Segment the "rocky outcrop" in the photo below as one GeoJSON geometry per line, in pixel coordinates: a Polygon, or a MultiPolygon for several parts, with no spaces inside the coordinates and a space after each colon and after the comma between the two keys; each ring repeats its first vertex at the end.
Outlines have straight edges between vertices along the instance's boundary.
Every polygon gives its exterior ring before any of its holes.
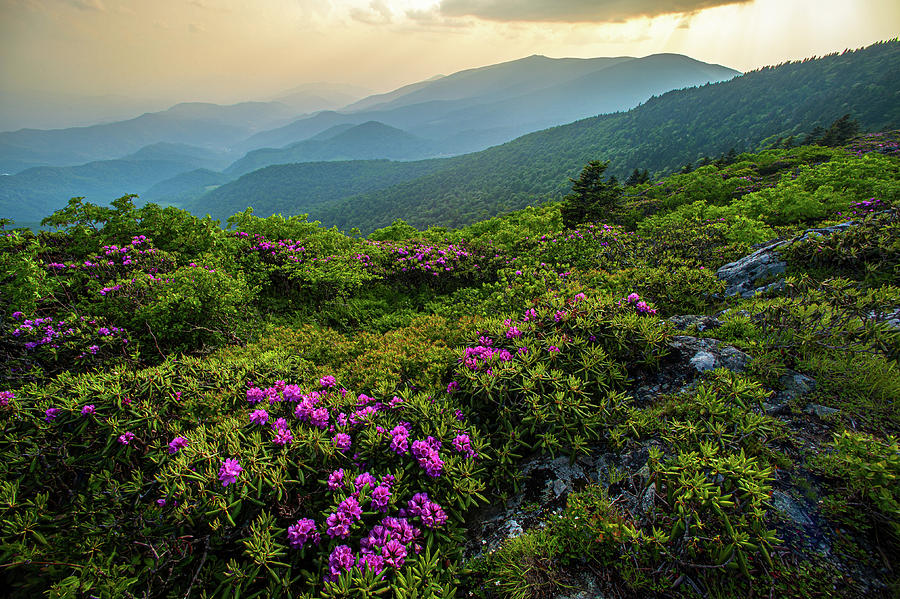
{"type": "Polygon", "coordinates": [[[789,370],[779,378],[779,384],[782,389],[776,392],[770,400],[762,405],[769,415],[786,413],[789,402],[797,398],[805,395],[811,392],[815,389],[817,384],[815,380],[808,376],[791,370],[789,370]]]}
{"type": "Polygon", "coordinates": [[[688,336],[674,336],[669,346],[679,354],[682,362],[686,362],[694,370],[698,372],[720,368],[724,368],[737,372],[744,371],[751,359],[749,355],[716,339],[710,338],[700,338],[688,336]]]}
{"type": "Polygon", "coordinates": [[[680,315],[670,317],[668,320],[676,330],[684,331],[694,329],[699,332],[717,328],[723,324],[718,318],[704,315],[680,315]]]}
{"type": "Polygon", "coordinates": [[[725,296],[741,295],[746,298],[762,292],[780,289],[784,282],[783,278],[787,265],[779,256],[778,250],[807,239],[813,236],[829,235],[842,231],[857,224],[854,220],[829,227],[806,230],[803,234],[788,240],[775,241],[736,261],[725,265],[718,269],[717,276],[726,282],[725,296]],[[769,281],[764,284],[759,284],[760,281],[769,281]]]}

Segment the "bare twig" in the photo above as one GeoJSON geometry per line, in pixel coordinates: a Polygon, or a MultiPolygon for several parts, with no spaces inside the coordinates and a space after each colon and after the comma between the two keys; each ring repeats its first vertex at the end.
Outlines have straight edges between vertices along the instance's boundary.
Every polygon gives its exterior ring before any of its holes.
{"type": "Polygon", "coordinates": [[[199,565],[184,596],[184,599],[188,599],[192,590],[192,588],[198,577],[204,565],[207,558],[209,546],[209,541],[210,537],[206,535],[205,542],[204,551],[199,565]]]}

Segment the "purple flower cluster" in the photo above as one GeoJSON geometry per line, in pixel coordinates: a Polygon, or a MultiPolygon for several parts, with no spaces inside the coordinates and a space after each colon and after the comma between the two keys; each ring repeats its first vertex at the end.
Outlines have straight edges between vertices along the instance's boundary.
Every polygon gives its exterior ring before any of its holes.
{"type": "Polygon", "coordinates": [[[0,391],[0,407],[7,407],[10,401],[15,398],[15,393],[11,391],[0,391]]]}
{"type": "Polygon", "coordinates": [[[347,538],[350,534],[350,529],[362,516],[362,510],[356,498],[352,496],[347,498],[339,504],[337,511],[332,513],[326,518],[327,534],[333,538],[347,538]]]}
{"type": "Polygon", "coordinates": [[[327,483],[329,490],[335,491],[344,487],[344,480],[345,472],[343,468],[341,468],[332,472],[329,476],[327,483]]]}
{"type": "Polygon", "coordinates": [[[101,350],[100,345],[88,341],[96,339],[100,343],[111,345],[115,343],[127,344],[126,332],[122,329],[113,326],[109,327],[100,326],[96,320],[85,317],[79,317],[73,321],[59,320],[49,317],[26,319],[13,329],[12,336],[25,340],[24,347],[28,350],[35,350],[43,346],[47,346],[54,349],[66,348],[71,350],[80,351],[78,358],[83,358],[88,354],[95,355],[101,350]],[[87,346],[81,345],[82,349],[78,350],[79,343],[91,343],[87,346]]]}
{"type": "Polygon", "coordinates": [[[169,454],[175,454],[181,449],[188,445],[188,441],[183,437],[177,435],[168,445],[168,450],[169,454]]]}
{"type": "Polygon", "coordinates": [[[133,441],[135,437],[135,433],[128,431],[125,432],[118,437],[118,442],[123,445],[129,445],[131,441],[133,441]]]}
{"type": "Polygon", "coordinates": [[[82,416],[87,416],[91,415],[95,413],[95,405],[91,404],[89,404],[82,407],[80,412],[82,416]]]}
{"type": "Polygon", "coordinates": [[[634,305],[636,311],[641,314],[655,315],[658,311],[656,309],[651,307],[644,301],[640,297],[637,293],[630,293],[624,300],[629,304],[634,305]]]}
{"type": "Polygon", "coordinates": [[[115,245],[101,247],[102,253],[94,256],[80,263],[49,263],[48,267],[55,270],[74,270],[114,272],[122,267],[135,266],[147,266],[147,257],[155,257],[147,272],[159,272],[161,266],[174,266],[174,261],[157,255],[157,250],[151,247],[144,249],[137,248],[148,240],[143,236],[133,237],[131,244],[120,247],[115,245]]]}
{"type": "Polygon", "coordinates": [[[470,458],[474,458],[477,454],[471,446],[471,439],[469,435],[464,433],[460,433],[453,439],[452,444],[456,451],[465,455],[470,458]]]}
{"type": "Polygon", "coordinates": [[[273,443],[283,447],[292,443],[293,441],[293,435],[285,419],[283,418],[278,418],[272,427],[274,432],[273,443]]]}
{"type": "Polygon", "coordinates": [[[250,420],[252,424],[260,425],[264,425],[268,422],[269,416],[268,412],[264,410],[260,409],[258,410],[254,410],[250,415],[250,420]]]}
{"type": "Polygon", "coordinates": [[[441,475],[444,463],[440,457],[439,452],[441,446],[440,441],[430,436],[423,440],[417,440],[413,442],[411,451],[421,467],[425,470],[427,475],[433,478],[437,478],[441,475]]]}
{"type": "Polygon", "coordinates": [[[229,458],[225,460],[220,468],[218,476],[224,487],[225,487],[236,482],[237,478],[243,470],[236,459],[229,458]]]}
{"type": "Polygon", "coordinates": [[[350,435],[345,433],[337,433],[332,440],[334,447],[340,451],[344,451],[348,450],[351,446],[352,441],[350,435]]]}
{"type": "Polygon", "coordinates": [[[329,570],[332,578],[336,578],[344,571],[348,571],[353,568],[356,562],[351,548],[346,545],[339,545],[334,549],[329,557],[329,570]]]}
{"type": "Polygon", "coordinates": [[[311,543],[317,546],[320,542],[320,534],[318,531],[314,520],[308,518],[304,518],[299,520],[288,528],[287,534],[289,543],[293,548],[298,549],[302,548],[307,543],[311,543]]]}
{"type": "Polygon", "coordinates": [[[392,439],[390,445],[390,449],[395,453],[401,455],[407,453],[409,449],[409,440],[410,432],[408,423],[398,423],[390,432],[392,439]]]}
{"type": "MultiPolygon", "coordinates": [[[[483,260],[486,256],[476,256],[469,249],[457,244],[442,245],[417,242],[402,243],[383,241],[372,241],[366,242],[386,253],[388,266],[384,270],[392,269],[404,273],[416,273],[433,277],[457,272],[469,265],[475,269],[480,268],[478,262],[483,260]]],[[[370,262],[366,260],[367,267],[370,262]]]]}
{"type": "MultiPolygon", "coordinates": [[[[511,361],[513,355],[506,349],[492,347],[493,342],[489,339],[482,337],[480,340],[483,344],[473,347],[465,348],[465,355],[460,361],[468,368],[473,371],[479,371],[483,366],[487,366],[491,362],[497,360],[505,363],[511,361]]],[[[490,367],[485,371],[490,372],[490,367]]]]}
{"type": "Polygon", "coordinates": [[[383,512],[387,512],[390,501],[392,495],[388,484],[383,483],[373,489],[371,495],[371,507],[376,510],[383,512]]]}
{"type": "Polygon", "coordinates": [[[408,502],[408,514],[413,516],[420,517],[424,525],[432,529],[439,528],[445,524],[448,518],[447,514],[439,504],[430,500],[426,493],[417,493],[408,502]]]}

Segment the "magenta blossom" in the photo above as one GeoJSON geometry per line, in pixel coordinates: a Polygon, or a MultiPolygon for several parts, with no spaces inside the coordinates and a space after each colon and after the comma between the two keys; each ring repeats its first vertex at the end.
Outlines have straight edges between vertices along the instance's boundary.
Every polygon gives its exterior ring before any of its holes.
{"type": "Polygon", "coordinates": [[[462,453],[471,458],[477,455],[471,446],[471,440],[469,435],[464,433],[456,436],[452,443],[454,448],[457,452],[462,453]]]}
{"type": "Polygon", "coordinates": [[[219,471],[219,478],[223,485],[227,487],[228,485],[236,482],[237,478],[243,470],[236,459],[227,458],[229,459],[225,459],[219,471]]]}
{"type": "Polygon", "coordinates": [[[340,451],[344,451],[348,450],[351,446],[352,441],[350,435],[345,433],[337,433],[332,440],[334,447],[340,451]]]}
{"type": "Polygon", "coordinates": [[[81,414],[84,416],[88,416],[95,413],[95,405],[91,404],[90,404],[83,406],[81,410],[81,414]]]}
{"type": "Polygon", "coordinates": [[[170,454],[175,454],[181,449],[188,445],[188,441],[183,437],[177,435],[168,445],[168,450],[170,454]]]}
{"type": "Polygon", "coordinates": [[[330,490],[334,491],[343,487],[344,483],[344,471],[342,468],[332,472],[329,476],[328,480],[327,485],[330,490]]]}
{"type": "Polygon", "coordinates": [[[372,491],[371,500],[371,507],[379,511],[384,512],[387,512],[389,502],[391,497],[391,493],[389,487],[382,484],[377,487],[372,491]]]}
{"type": "Polygon", "coordinates": [[[131,441],[135,439],[135,434],[131,432],[125,432],[118,437],[118,442],[123,445],[129,445],[131,441]]]}
{"type": "Polygon", "coordinates": [[[261,410],[254,410],[250,415],[250,420],[252,424],[263,425],[267,423],[269,416],[268,412],[260,409],[261,410]]]}
{"type": "Polygon", "coordinates": [[[350,547],[346,545],[338,545],[333,551],[329,557],[329,567],[331,576],[336,578],[344,571],[349,571],[354,565],[356,561],[350,547]]]}
{"type": "Polygon", "coordinates": [[[308,542],[318,545],[320,541],[320,534],[316,528],[314,520],[308,518],[304,518],[299,520],[288,528],[287,534],[288,540],[291,546],[296,549],[300,549],[308,542]]]}
{"type": "Polygon", "coordinates": [[[382,553],[385,563],[395,568],[400,568],[404,563],[407,552],[403,544],[391,538],[382,549],[382,553]]]}
{"type": "Polygon", "coordinates": [[[291,444],[293,440],[293,435],[289,428],[276,428],[273,439],[273,443],[282,447],[291,444]]]}

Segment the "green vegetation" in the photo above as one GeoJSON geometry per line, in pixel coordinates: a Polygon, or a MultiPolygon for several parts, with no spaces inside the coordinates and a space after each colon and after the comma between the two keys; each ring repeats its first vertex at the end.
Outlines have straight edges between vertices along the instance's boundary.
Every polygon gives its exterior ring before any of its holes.
{"type": "Polygon", "coordinates": [[[251,172],[187,202],[185,208],[197,214],[208,214],[223,219],[250,206],[259,214],[310,212],[325,203],[353,195],[387,187],[437,171],[444,165],[442,160],[433,160],[410,162],[393,162],[386,160],[365,160],[367,161],[315,162],[274,165],[251,172]],[[292,206],[292,211],[282,210],[286,206],[292,206]]]}
{"type": "MultiPolygon", "coordinates": [[[[893,40],[856,51],[764,68],[722,83],[668,92],[626,112],[604,115],[541,131],[480,152],[448,159],[440,171],[379,191],[367,193],[319,208],[311,213],[325,223],[371,231],[402,217],[421,229],[430,225],[461,226],[540,202],[560,200],[570,190],[566,180],[577,175],[585,164],[600,157],[610,161],[609,173],[623,180],[635,168],[648,169],[654,178],[680,170],[683,165],[728,155],[729,150],[756,151],[787,142],[800,143],[818,127],[823,131],[847,113],[866,131],[900,127],[900,108],[895,98],[900,85],[900,42],[893,40]]],[[[291,204],[277,205],[277,212],[293,213],[291,204]]],[[[245,203],[254,205],[255,196],[248,196],[245,203]]]]}
{"type": "Polygon", "coordinates": [[[129,195],[104,208],[76,198],[43,222],[51,231],[4,228],[0,243],[0,583],[10,597],[465,597],[535,599],[588,589],[607,596],[890,597],[900,529],[897,489],[900,351],[897,227],[900,217],[900,138],[896,132],[856,138],[844,147],[806,146],[732,155],[688,172],[621,185],[604,179],[604,162],[590,162],[565,202],[541,204],[460,228],[418,229],[400,219],[365,238],[295,216],[260,218],[248,210],[231,215],[225,228],[175,207],[136,206],[129,195]],[[751,252],[755,243],[853,219],[857,224],[783,247],[785,285],[754,298],[726,297],[716,269],[751,252]],[[746,369],[695,371],[676,344],[707,338],[733,346],[750,356],[746,369]],[[537,462],[583,472],[565,494],[528,468],[537,462]],[[523,525],[489,538],[490,518],[506,505],[523,525]],[[716,326],[677,330],[675,315],[706,315],[716,326]],[[787,393],[798,372],[816,381],[805,393],[787,393]]]}

